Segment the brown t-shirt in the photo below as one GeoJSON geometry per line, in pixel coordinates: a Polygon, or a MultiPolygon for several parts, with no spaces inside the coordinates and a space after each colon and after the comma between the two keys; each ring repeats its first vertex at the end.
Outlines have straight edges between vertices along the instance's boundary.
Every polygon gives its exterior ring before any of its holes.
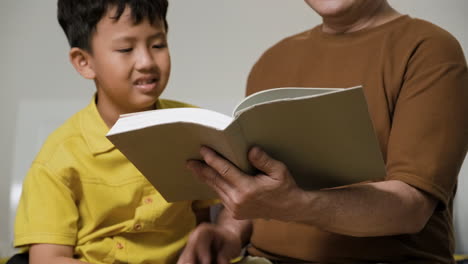
{"type": "Polygon", "coordinates": [[[264,53],[253,68],[248,79],[247,94],[276,87],[350,87],[362,84],[371,116],[387,168],[386,179],[400,180],[428,193],[439,200],[439,205],[424,229],[417,234],[411,234],[380,237],[358,238],[330,233],[309,225],[268,220],[255,220],[250,254],[265,256],[275,259],[295,259],[313,262],[334,263],[390,262],[405,263],[453,263],[454,241],[452,222],[452,206],[455,193],[458,173],[468,148],[468,75],[466,62],[461,48],[455,38],[442,29],[428,22],[406,16],[402,16],[381,26],[347,34],[330,35],[322,32],[320,26],[282,40],[264,53]]]}

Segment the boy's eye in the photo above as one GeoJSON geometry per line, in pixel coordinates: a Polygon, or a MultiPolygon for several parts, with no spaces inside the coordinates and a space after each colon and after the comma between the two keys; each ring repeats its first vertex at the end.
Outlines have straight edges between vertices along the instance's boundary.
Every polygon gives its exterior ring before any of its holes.
{"type": "Polygon", "coordinates": [[[131,49],[133,48],[128,48],[124,49],[118,49],[117,51],[121,53],[127,53],[133,50],[131,49]]]}
{"type": "Polygon", "coordinates": [[[162,49],[167,47],[167,44],[163,43],[165,44],[158,44],[151,46],[154,48],[158,49],[162,49]]]}

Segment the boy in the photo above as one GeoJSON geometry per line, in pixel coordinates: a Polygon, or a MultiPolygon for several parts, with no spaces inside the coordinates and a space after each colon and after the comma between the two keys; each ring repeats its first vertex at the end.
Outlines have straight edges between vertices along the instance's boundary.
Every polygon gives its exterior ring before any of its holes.
{"type": "Polygon", "coordinates": [[[94,81],[97,89],[96,95],[88,106],[76,114],[51,134],[33,163],[24,182],[22,195],[18,209],[15,227],[15,246],[29,248],[30,263],[174,263],[179,252],[187,241],[187,236],[197,223],[208,218],[208,207],[213,201],[194,201],[167,203],[128,160],[104,137],[121,114],[158,108],[184,107],[190,106],[179,102],[158,99],[167,84],[170,73],[170,58],[166,40],[167,30],[166,13],[168,4],[166,0],[115,1],[111,0],[58,0],[58,19],[70,43],[70,62],[83,77],[94,81]]]}

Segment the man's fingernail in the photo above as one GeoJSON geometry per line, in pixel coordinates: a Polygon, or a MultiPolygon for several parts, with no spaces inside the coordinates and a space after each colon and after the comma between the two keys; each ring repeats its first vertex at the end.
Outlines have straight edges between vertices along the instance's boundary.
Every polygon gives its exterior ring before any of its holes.
{"type": "Polygon", "coordinates": [[[200,149],[200,153],[202,156],[207,154],[209,151],[206,147],[202,146],[200,149]]]}
{"type": "Polygon", "coordinates": [[[260,158],[261,154],[261,150],[258,146],[254,146],[256,147],[253,147],[251,151],[252,151],[253,157],[255,159],[256,159],[260,158]]]}
{"type": "Polygon", "coordinates": [[[186,162],[186,167],[189,169],[196,169],[196,162],[190,160],[186,162]]]}

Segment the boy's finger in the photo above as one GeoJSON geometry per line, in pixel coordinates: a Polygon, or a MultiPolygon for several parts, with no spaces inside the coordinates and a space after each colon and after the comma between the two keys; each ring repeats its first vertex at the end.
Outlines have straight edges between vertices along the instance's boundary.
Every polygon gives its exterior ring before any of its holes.
{"type": "Polygon", "coordinates": [[[239,259],[234,257],[237,255],[241,252],[233,252],[233,248],[231,247],[223,246],[219,252],[217,258],[217,264],[226,264],[235,263],[235,260],[239,259]]]}
{"type": "Polygon", "coordinates": [[[184,249],[177,262],[177,264],[197,264],[195,251],[192,245],[193,244],[189,242],[184,249]]]}
{"type": "Polygon", "coordinates": [[[211,241],[202,241],[199,243],[197,243],[197,251],[196,249],[197,259],[198,260],[195,264],[199,263],[200,264],[210,264],[212,263],[211,258],[212,260],[211,251],[211,241]]]}
{"type": "Polygon", "coordinates": [[[229,258],[226,257],[225,254],[220,253],[217,258],[217,264],[229,264],[231,263],[229,258]]]}

